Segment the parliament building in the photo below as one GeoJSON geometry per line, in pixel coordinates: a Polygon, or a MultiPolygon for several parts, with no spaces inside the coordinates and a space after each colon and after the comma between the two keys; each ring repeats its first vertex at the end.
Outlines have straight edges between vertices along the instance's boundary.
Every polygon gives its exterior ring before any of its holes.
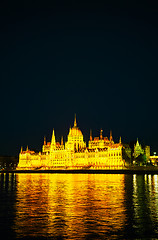
{"type": "Polygon", "coordinates": [[[40,169],[97,169],[118,168],[122,168],[124,165],[124,161],[122,155],[122,151],[123,145],[121,142],[121,137],[119,143],[114,143],[111,131],[110,134],[110,138],[106,137],[103,137],[103,132],[101,129],[99,137],[92,138],[92,133],[90,133],[90,138],[87,147],[85,141],[84,143],[83,135],[77,124],[75,115],[74,126],[71,128],[70,126],[69,133],[67,138],[67,142],[63,143],[63,137],[60,142],[62,143],[56,142],[55,133],[53,129],[51,142],[46,142],[46,139],[44,137],[44,143],[42,148],[42,152],[37,153],[28,149],[28,147],[24,152],[21,147],[21,151],[19,155],[19,163],[17,169],[25,170],[40,169]]]}

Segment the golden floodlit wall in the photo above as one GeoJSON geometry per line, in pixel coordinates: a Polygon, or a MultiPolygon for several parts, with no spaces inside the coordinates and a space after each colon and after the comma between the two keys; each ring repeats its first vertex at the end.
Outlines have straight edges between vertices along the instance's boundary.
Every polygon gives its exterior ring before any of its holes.
{"type": "Polygon", "coordinates": [[[51,142],[46,142],[46,139],[44,137],[44,144],[42,148],[42,152],[36,153],[32,151],[27,148],[24,152],[22,148],[19,156],[19,160],[18,169],[54,169],[58,168],[65,169],[78,169],[91,168],[95,169],[110,168],[120,168],[124,166],[124,162],[122,156],[122,148],[121,137],[119,143],[114,143],[111,131],[110,134],[110,138],[105,137],[104,138],[102,134],[103,130],[102,129],[100,133],[100,137],[92,138],[92,132],[90,135],[90,139],[88,143],[88,147],[86,147],[86,143],[84,142],[83,135],[81,131],[77,126],[76,117],[75,118],[73,127],[69,129],[68,139],[64,146],[63,139],[62,137],[61,142],[62,143],[56,142],[54,128],[53,130],[51,142]]]}

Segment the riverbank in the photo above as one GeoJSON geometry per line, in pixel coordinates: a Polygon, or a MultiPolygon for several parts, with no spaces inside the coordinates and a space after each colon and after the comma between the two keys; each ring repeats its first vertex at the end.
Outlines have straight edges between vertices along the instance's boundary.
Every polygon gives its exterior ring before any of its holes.
{"type": "Polygon", "coordinates": [[[158,174],[158,167],[127,167],[129,168],[117,169],[59,169],[35,170],[2,170],[1,173],[62,173],[66,174],[64,173],[85,174],[158,174]]]}

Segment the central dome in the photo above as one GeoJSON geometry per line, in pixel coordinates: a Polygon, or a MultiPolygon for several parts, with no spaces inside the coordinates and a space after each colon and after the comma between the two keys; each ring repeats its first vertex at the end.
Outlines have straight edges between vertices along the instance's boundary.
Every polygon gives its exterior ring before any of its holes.
{"type": "Polygon", "coordinates": [[[70,127],[70,130],[69,135],[72,136],[82,136],[82,134],[81,130],[77,127],[76,116],[75,114],[74,125],[71,129],[70,127]]]}
{"type": "Polygon", "coordinates": [[[75,151],[86,147],[86,144],[83,139],[83,135],[81,131],[77,126],[76,119],[76,114],[75,116],[74,125],[71,129],[71,126],[69,132],[68,136],[68,140],[65,144],[65,148],[72,151],[75,151]]]}
{"type": "Polygon", "coordinates": [[[72,127],[70,133],[71,136],[81,136],[82,134],[81,130],[77,127],[72,127]]]}

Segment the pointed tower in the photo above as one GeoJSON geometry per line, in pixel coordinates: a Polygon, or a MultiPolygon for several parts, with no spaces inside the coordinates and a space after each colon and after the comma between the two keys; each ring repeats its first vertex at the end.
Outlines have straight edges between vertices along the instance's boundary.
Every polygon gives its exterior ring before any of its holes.
{"type": "Polygon", "coordinates": [[[23,147],[21,145],[21,149],[20,153],[24,152],[23,151],[23,147]]]}
{"type": "Polygon", "coordinates": [[[56,144],[55,135],[54,128],[53,130],[51,142],[50,152],[51,152],[56,148],[56,144]]]}
{"type": "Polygon", "coordinates": [[[44,135],[44,145],[46,145],[46,137],[44,135]]]}
{"type": "Polygon", "coordinates": [[[112,132],[110,129],[110,142],[112,142],[113,141],[112,132]]]}
{"type": "Polygon", "coordinates": [[[26,150],[26,151],[30,150],[28,148],[28,144],[26,150]]]}
{"type": "Polygon", "coordinates": [[[100,133],[100,140],[104,139],[103,138],[102,134],[103,130],[101,128],[100,133]]]}
{"type": "Polygon", "coordinates": [[[52,138],[50,146],[50,152],[51,158],[53,156],[53,152],[56,148],[56,143],[55,138],[54,127],[53,129],[52,138]]]}
{"type": "Polygon", "coordinates": [[[51,144],[55,144],[56,143],[55,138],[55,133],[53,128],[53,130],[51,142],[51,144]]]}
{"type": "Polygon", "coordinates": [[[139,143],[138,139],[137,137],[137,141],[135,145],[134,146],[134,157],[137,158],[140,154],[144,154],[144,151],[139,143]]]}
{"type": "Polygon", "coordinates": [[[92,130],[90,130],[90,141],[92,141],[92,130]]]}
{"type": "Polygon", "coordinates": [[[121,135],[120,137],[119,141],[120,145],[122,143],[121,139],[121,135]]]}
{"type": "Polygon", "coordinates": [[[61,145],[63,145],[63,135],[61,138],[61,145]]]}
{"type": "Polygon", "coordinates": [[[76,115],[75,113],[74,123],[74,127],[77,127],[76,115]]]}
{"type": "Polygon", "coordinates": [[[139,147],[140,145],[139,144],[138,137],[137,139],[136,146],[139,147]]]}

